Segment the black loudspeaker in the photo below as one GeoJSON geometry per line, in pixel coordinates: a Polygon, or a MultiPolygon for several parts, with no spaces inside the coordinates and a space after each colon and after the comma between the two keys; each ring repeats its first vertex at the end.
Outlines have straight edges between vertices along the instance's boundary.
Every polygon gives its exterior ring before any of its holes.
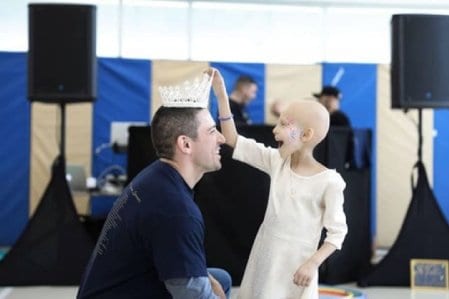
{"type": "Polygon", "coordinates": [[[91,5],[43,4],[29,4],[28,8],[29,34],[28,73],[28,98],[32,101],[40,101],[50,103],[90,102],[96,98],[96,75],[97,71],[96,50],[96,7],[91,5]]]}
{"type": "Polygon", "coordinates": [[[392,43],[391,74],[392,108],[436,108],[449,107],[449,16],[443,15],[404,14],[392,16],[392,43]]]}

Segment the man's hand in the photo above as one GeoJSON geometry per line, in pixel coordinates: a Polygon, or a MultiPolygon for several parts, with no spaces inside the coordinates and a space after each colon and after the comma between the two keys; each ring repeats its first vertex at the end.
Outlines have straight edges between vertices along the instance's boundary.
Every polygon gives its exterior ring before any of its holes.
{"type": "Polygon", "coordinates": [[[226,296],[222,287],[220,283],[210,274],[208,275],[210,280],[213,292],[221,299],[226,299],[226,296]]]}

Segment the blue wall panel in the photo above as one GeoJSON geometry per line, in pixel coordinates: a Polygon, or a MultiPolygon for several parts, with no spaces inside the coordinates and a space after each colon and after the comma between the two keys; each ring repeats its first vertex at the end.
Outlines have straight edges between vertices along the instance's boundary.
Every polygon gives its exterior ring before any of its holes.
{"type": "MultiPolygon", "coordinates": [[[[146,60],[123,59],[111,58],[99,58],[98,63],[98,98],[94,105],[93,128],[93,160],[92,170],[93,174],[97,179],[100,185],[107,174],[125,174],[127,167],[127,160],[126,153],[117,153],[110,147],[104,145],[110,144],[111,122],[144,122],[149,123],[150,117],[151,71],[151,62],[146,60]]],[[[110,208],[116,197],[106,196],[95,196],[91,198],[91,214],[94,216],[104,216],[110,208]]]]}
{"type": "Polygon", "coordinates": [[[376,215],[375,206],[376,192],[376,172],[375,165],[377,165],[376,158],[376,120],[377,76],[377,65],[373,64],[359,64],[337,63],[323,63],[323,85],[333,85],[338,87],[342,93],[341,108],[349,117],[354,128],[368,128],[372,130],[372,161],[371,186],[372,230],[375,234],[376,221],[375,223],[376,215]]]}
{"type": "MultiPolygon", "coordinates": [[[[0,221],[9,225],[0,227],[0,245],[10,245],[18,238],[28,219],[29,191],[30,121],[30,105],[26,97],[26,53],[10,53],[0,52],[0,98],[2,102],[0,114],[3,124],[0,128],[0,133],[8,137],[0,148],[0,157],[3,162],[0,171],[3,195],[0,199],[0,221]]],[[[97,177],[111,167],[119,167],[126,171],[126,155],[114,153],[111,148],[106,148],[98,153],[94,151],[110,141],[110,126],[113,121],[137,121],[150,122],[151,62],[146,60],[107,58],[98,58],[98,98],[94,104],[93,127],[93,176],[97,177]]],[[[335,84],[342,90],[343,96],[341,107],[349,116],[355,128],[371,128],[373,133],[373,148],[372,165],[376,165],[375,149],[376,145],[376,90],[377,66],[373,64],[323,63],[323,84],[335,84]]],[[[446,173],[449,168],[449,112],[437,110],[435,114],[435,127],[438,131],[434,146],[434,192],[445,216],[449,220],[449,186],[446,173]]],[[[248,107],[248,112],[254,123],[259,124],[264,123],[265,107],[265,65],[250,63],[226,63],[212,62],[211,66],[218,68],[224,76],[228,92],[232,91],[236,79],[240,74],[251,75],[259,85],[257,97],[248,107]]],[[[373,230],[375,226],[375,168],[373,167],[372,180],[373,230]]],[[[211,107],[212,116],[216,116],[216,99],[212,96],[211,107]]]]}
{"type": "Polygon", "coordinates": [[[433,178],[434,182],[434,193],[444,215],[449,224],[449,110],[434,110],[434,127],[438,133],[435,139],[433,148],[434,152],[433,178]]]}
{"type": "Polygon", "coordinates": [[[150,61],[144,60],[121,59],[113,58],[100,58],[98,61],[98,97],[94,105],[93,130],[93,175],[97,177],[112,167],[126,169],[126,155],[113,152],[112,148],[108,147],[101,151],[98,150],[110,142],[110,131],[111,123],[117,121],[129,122],[130,121],[149,122],[150,114],[150,100],[151,68],[150,61]]]}
{"type": "Polygon", "coordinates": [[[12,53],[0,52],[0,119],[3,123],[0,127],[0,135],[2,138],[0,149],[0,187],[1,191],[0,202],[0,246],[8,246],[13,244],[19,236],[28,221],[30,166],[30,104],[27,99],[26,95],[27,87],[27,55],[24,53],[12,53]]]}
{"type": "MultiPolygon", "coordinates": [[[[263,124],[265,119],[265,64],[247,63],[225,63],[211,62],[211,66],[218,69],[223,75],[228,93],[230,94],[234,88],[234,84],[240,75],[244,75],[251,76],[256,82],[258,86],[258,90],[256,98],[248,104],[247,109],[250,118],[254,124],[263,124]]],[[[217,116],[217,105],[216,100],[212,90],[211,95],[212,95],[211,99],[210,110],[215,120],[217,116]]]]}
{"type": "Polygon", "coordinates": [[[350,118],[353,127],[358,128],[368,128],[375,129],[376,122],[377,72],[377,66],[373,64],[335,64],[325,63],[323,66],[323,84],[330,85],[334,82],[342,93],[341,110],[347,113],[350,118]]]}

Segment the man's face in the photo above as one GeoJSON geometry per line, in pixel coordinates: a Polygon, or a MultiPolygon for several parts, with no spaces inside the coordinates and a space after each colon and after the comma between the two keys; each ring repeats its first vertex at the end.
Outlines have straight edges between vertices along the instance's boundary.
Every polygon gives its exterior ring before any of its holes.
{"type": "Polygon", "coordinates": [[[258,89],[257,84],[253,83],[249,83],[251,84],[247,84],[243,87],[244,103],[247,104],[255,98],[257,94],[258,89]]]}
{"type": "Polygon", "coordinates": [[[326,108],[330,113],[332,113],[340,109],[340,101],[337,97],[330,95],[322,95],[319,100],[326,108]]]}
{"type": "Polygon", "coordinates": [[[221,166],[220,146],[225,142],[224,136],[217,130],[215,122],[207,109],[204,109],[196,115],[199,122],[198,135],[197,139],[192,142],[192,158],[195,165],[203,172],[209,172],[219,170],[221,166]]]}

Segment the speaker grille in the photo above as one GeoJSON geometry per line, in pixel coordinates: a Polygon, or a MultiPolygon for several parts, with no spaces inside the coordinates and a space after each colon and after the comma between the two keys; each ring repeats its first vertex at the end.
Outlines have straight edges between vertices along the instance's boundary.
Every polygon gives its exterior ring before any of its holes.
{"type": "Polygon", "coordinates": [[[28,71],[28,98],[33,101],[56,102],[68,102],[93,101],[96,97],[96,6],[87,5],[34,4],[33,4],[29,4],[29,36],[28,71]]]}
{"type": "Polygon", "coordinates": [[[449,16],[443,15],[432,15],[406,14],[404,15],[394,15],[392,19],[392,55],[391,74],[392,108],[430,108],[449,107],[449,16]]]}

